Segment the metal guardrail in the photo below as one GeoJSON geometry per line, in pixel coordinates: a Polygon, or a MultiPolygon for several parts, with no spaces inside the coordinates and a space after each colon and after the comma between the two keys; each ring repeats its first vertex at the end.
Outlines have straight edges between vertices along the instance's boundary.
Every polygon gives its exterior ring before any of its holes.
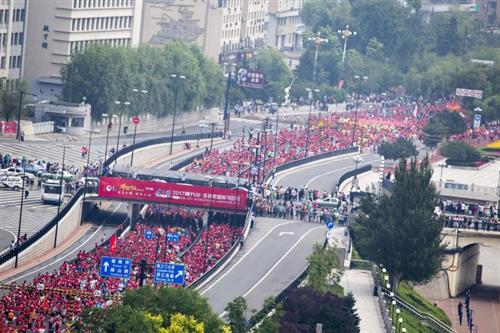
{"type": "MultiPolygon", "coordinates": [[[[196,280],[191,283],[188,287],[194,289],[201,285],[204,282],[215,272],[222,266],[225,265],[228,259],[231,258],[232,254],[238,250],[241,246],[239,241],[236,241],[225,255],[212,267],[206,272],[202,275],[196,280]]],[[[247,213],[243,230],[243,235],[247,235],[250,227],[250,223],[253,216],[253,206],[251,206],[247,213]]]]}
{"type": "MultiPolygon", "coordinates": [[[[170,143],[172,137],[168,136],[169,137],[163,137],[146,140],[137,143],[133,145],[127,146],[121,149],[117,152],[109,157],[103,164],[103,167],[108,167],[113,163],[119,158],[126,155],[134,150],[146,147],[151,145],[162,144],[170,143]]],[[[183,141],[200,140],[214,138],[219,138],[224,136],[222,131],[217,132],[211,133],[203,133],[187,134],[179,136],[174,136],[173,141],[176,142],[183,141]]]]}
{"type": "MultiPolygon", "coordinates": [[[[19,244],[19,246],[9,250],[0,255],[0,265],[4,264],[4,263],[13,258],[18,254],[25,250],[30,246],[40,239],[52,229],[56,224],[60,222],[63,217],[69,212],[77,202],[84,192],[84,188],[77,189],[77,191],[64,206],[58,214],[51,220],[40,229],[33,234],[25,241],[19,244]]],[[[92,193],[92,188],[87,188],[87,193],[92,193]]]]}
{"type": "Polygon", "coordinates": [[[352,170],[342,175],[339,179],[337,183],[337,188],[339,188],[341,184],[347,180],[348,179],[355,176],[371,170],[372,169],[372,165],[370,164],[366,165],[361,167],[359,167],[355,170],[352,170]]]}

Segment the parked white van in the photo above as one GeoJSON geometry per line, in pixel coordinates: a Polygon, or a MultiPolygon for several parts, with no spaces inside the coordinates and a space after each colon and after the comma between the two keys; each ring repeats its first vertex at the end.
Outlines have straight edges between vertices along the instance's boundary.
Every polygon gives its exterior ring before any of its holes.
{"type": "Polygon", "coordinates": [[[23,188],[23,181],[22,177],[16,176],[4,176],[0,178],[0,184],[4,187],[11,189],[16,190],[16,191],[22,188],[23,188]]]}

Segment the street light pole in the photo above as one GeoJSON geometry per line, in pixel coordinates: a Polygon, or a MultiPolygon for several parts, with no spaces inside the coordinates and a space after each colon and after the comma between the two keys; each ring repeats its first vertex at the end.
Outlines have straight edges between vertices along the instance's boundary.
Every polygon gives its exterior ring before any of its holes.
{"type": "Polygon", "coordinates": [[[344,43],[343,52],[342,61],[343,65],[345,63],[345,59],[347,47],[347,41],[350,36],[357,35],[357,32],[355,31],[350,31],[349,29],[349,25],[346,25],[345,29],[343,30],[338,30],[338,33],[341,34],[342,38],[343,40],[344,38],[344,43]]]}
{"type": "Polygon", "coordinates": [[[175,127],[176,113],[178,98],[178,80],[183,80],[187,78],[183,75],[172,74],[171,76],[174,80],[174,108],[172,126],[171,131],[170,150],[169,154],[172,155],[173,149],[174,133],[175,127]]]}
{"type": "Polygon", "coordinates": [[[123,102],[119,101],[115,101],[114,104],[116,105],[120,105],[119,124],[118,134],[117,139],[116,147],[116,151],[115,154],[117,152],[119,148],[120,134],[121,134],[122,122],[123,110],[124,106],[129,106],[131,103],[127,101],[123,102]]]}
{"type": "Polygon", "coordinates": [[[20,244],[22,217],[23,208],[25,192],[26,182],[26,175],[24,167],[23,170],[23,180],[22,184],[23,184],[21,191],[21,201],[19,215],[18,230],[17,235],[17,239],[15,251],[16,252],[15,261],[15,268],[19,267],[18,266],[18,259],[20,248],[20,244]]]}
{"type": "Polygon", "coordinates": [[[320,45],[324,43],[328,43],[328,39],[321,38],[320,32],[317,32],[316,36],[308,38],[309,41],[313,41],[313,44],[314,42],[316,48],[315,51],[314,63],[313,68],[313,78],[311,82],[316,83],[317,62],[320,45]]]}
{"type": "Polygon", "coordinates": [[[83,217],[84,209],[83,211],[86,196],[87,188],[88,177],[90,162],[91,148],[92,138],[92,134],[94,130],[91,125],[89,139],[89,146],[87,155],[86,168],[87,169],[85,174],[84,189],[83,197],[82,202],[82,217],[80,221],[80,226],[83,222],[83,217]]]}
{"type": "Polygon", "coordinates": [[[217,123],[212,122],[211,125],[211,135],[210,148],[210,152],[212,151],[213,145],[214,132],[215,124],[217,123]]]}
{"type": "Polygon", "coordinates": [[[306,141],[305,152],[304,157],[307,157],[308,153],[310,136],[310,128],[311,116],[313,104],[314,96],[314,92],[319,92],[319,90],[318,89],[314,89],[306,88],[306,92],[307,90],[309,95],[310,101],[310,106],[307,123],[306,137],[306,141]]]}
{"type": "Polygon", "coordinates": [[[17,117],[17,125],[16,138],[18,141],[22,141],[21,128],[20,124],[21,120],[22,105],[23,99],[23,95],[28,95],[33,96],[36,100],[37,96],[36,94],[29,93],[24,91],[20,89],[19,92],[18,108],[17,117]]]}
{"type": "Polygon", "coordinates": [[[230,122],[229,101],[229,95],[231,83],[232,73],[233,75],[232,67],[236,64],[230,64],[224,63],[224,66],[228,66],[229,70],[227,75],[227,79],[225,95],[224,111],[223,115],[224,123],[224,128],[223,133],[225,139],[227,136],[227,132],[229,131],[230,127],[230,122]]]}
{"type": "MultiPolygon", "coordinates": [[[[353,130],[351,146],[354,147],[356,136],[357,121],[358,115],[358,105],[359,105],[358,101],[355,96],[355,117],[353,126],[353,130]]],[[[369,78],[366,76],[362,76],[355,75],[354,78],[356,80],[366,80],[369,78]]]]}
{"type": "MultiPolygon", "coordinates": [[[[62,166],[61,169],[60,188],[58,204],[58,209],[57,214],[59,214],[61,205],[62,187],[63,179],[65,164],[65,154],[67,146],[63,144],[62,166]]],[[[57,226],[56,228],[56,235],[57,233],[57,226]]]]}
{"type": "MultiPolygon", "coordinates": [[[[137,93],[137,100],[136,113],[136,117],[138,117],[140,104],[141,94],[146,94],[149,92],[146,90],[140,90],[135,88],[134,87],[133,92],[137,93]]],[[[132,145],[135,145],[136,136],[136,132],[138,123],[134,121],[134,128],[133,141],[132,145]]],[[[133,165],[134,153],[135,149],[133,149],[131,153],[130,167],[134,166],[133,165]]]]}
{"type": "Polygon", "coordinates": [[[210,178],[209,181],[211,188],[210,204],[209,209],[207,221],[207,226],[205,241],[205,247],[203,265],[203,273],[206,273],[207,258],[208,252],[208,238],[210,222],[209,220],[210,216],[211,211],[212,213],[213,195],[213,188],[214,190],[213,182],[213,178],[210,178]]]}

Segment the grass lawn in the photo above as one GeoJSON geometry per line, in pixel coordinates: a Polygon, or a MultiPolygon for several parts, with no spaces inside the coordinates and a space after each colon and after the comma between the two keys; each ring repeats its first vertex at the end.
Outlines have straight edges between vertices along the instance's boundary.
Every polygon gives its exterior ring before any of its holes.
{"type": "Polygon", "coordinates": [[[445,324],[451,326],[451,322],[445,313],[439,307],[435,306],[430,302],[428,301],[422,296],[413,290],[413,289],[409,284],[405,282],[401,282],[398,288],[398,296],[406,302],[410,304],[419,310],[423,314],[427,313],[430,314],[445,324]]]}

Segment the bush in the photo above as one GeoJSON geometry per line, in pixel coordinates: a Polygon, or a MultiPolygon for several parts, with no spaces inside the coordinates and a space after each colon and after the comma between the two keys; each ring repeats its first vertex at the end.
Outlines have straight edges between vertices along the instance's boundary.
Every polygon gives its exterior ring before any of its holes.
{"type": "Polygon", "coordinates": [[[455,112],[445,111],[444,112],[436,113],[428,120],[423,129],[424,135],[425,135],[424,142],[427,146],[435,146],[446,136],[450,135],[463,133],[465,131],[466,127],[465,121],[461,115],[455,112]]]}
{"type": "Polygon", "coordinates": [[[481,156],[480,151],[463,141],[454,141],[445,144],[441,149],[441,153],[446,157],[452,162],[458,163],[463,162],[473,162],[481,160],[481,156]]]}
{"type": "Polygon", "coordinates": [[[417,156],[418,152],[414,144],[410,141],[406,139],[402,138],[398,138],[396,142],[392,143],[388,142],[382,142],[378,149],[378,153],[386,158],[384,159],[389,159],[394,160],[402,158],[407,158],[413,156],[417,156]]]}

